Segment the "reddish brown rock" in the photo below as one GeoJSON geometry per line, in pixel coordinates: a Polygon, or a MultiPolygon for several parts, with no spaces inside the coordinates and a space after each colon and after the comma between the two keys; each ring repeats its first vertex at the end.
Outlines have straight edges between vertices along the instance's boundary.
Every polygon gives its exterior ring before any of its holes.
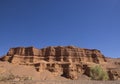
{"type": "Polygon", "coordinates": [[[11,63],[18,64],[31,65],[35,66],[36,70],[39,71],[48,70],[54,74],[55,75],[62,75],[68,78],[75,79],[79,78],[78,77],[77,73],[82,74],[85,72],[83,65],[87,63],[91,63],[98,64],[105,62],[106,62],[106,60],[104,56],[99,50],[93,49],[88,49],[80,48],[73,46],[58,46],[56,47],[49,47],[41,49],[39,49],[32,47],[23,47],[11,48],[7,54],[7,55],[1,58],[2,61],[7,61],[11,63]]]}
{"type": "Polygon", "coordinates": [[[109,76],[110,80],[120,80],[120,58],[106,58],[107,60],[107,69],[109,76]]]}
{"type": "Polygon", "coordinates": [[[108,72],[110,80],[120,80],[120,68],[114,68],[116,69],[112,68],[108,70],[108,72]]]}

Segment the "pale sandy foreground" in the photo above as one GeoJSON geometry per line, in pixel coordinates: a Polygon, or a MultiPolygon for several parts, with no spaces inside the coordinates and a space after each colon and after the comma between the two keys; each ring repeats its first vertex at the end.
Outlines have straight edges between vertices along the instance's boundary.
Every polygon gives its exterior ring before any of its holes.
{"type": "Polygon", "coordinates": [[[51,81],[45,80],[47,81],[22,81],[24,82],[20,81],[22,82],[8,81],[4,82],[0,82],[0,84],[120,84],[120,81],[98,81],[84,80],[75,80],[61,81],[55,81],[51,80],[53,81],[49,80],[51,81]]]}

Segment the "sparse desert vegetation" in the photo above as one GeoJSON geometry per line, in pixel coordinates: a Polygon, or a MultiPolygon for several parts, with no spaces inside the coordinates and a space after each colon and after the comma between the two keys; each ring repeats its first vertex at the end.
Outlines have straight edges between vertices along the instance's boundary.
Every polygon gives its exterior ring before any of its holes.
{"type": "Polygon", "coordinates": [[[92,80],[109,80],[109,77],[107,71],[103,70],[104,69],[100,66],[94,66],[90,68],[90,76],[92,80]]]}

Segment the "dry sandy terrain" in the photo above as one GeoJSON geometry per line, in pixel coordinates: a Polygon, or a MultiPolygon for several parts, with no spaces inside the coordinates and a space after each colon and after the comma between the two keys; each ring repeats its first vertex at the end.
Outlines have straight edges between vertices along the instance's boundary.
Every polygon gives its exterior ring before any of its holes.
{"type": "Polygon", "coordinates": [[[91,81],[83,80],[76,80],[62,81],[49,81],[45,80],[47,81],[31,81],[17,82],[13,82],[7,81],[9,82],[0,82],[0,84],[120,84],[120,81],[93,81],[89,80],[91,81]]]}
{"type": "Polygon", "coordinates": [[[11,64],[7,62],[0,62],[0,84],[120,84],[120,81],[95,81],[89,80],[89,78],[85,76],[81,76],[78,80],[70,80],[60,76],[55,77],[51,72],[47,71],[41,72],[37,72],[34,67],[30,66],[19,65],[11,64]]]}

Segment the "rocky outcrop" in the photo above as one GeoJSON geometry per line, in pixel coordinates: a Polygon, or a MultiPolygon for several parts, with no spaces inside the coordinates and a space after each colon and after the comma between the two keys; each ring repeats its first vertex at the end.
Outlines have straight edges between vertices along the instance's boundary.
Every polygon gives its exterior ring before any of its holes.
{"type": "Polygon", "coordinates": [[[120,68],[112,68],[108,70],[108,72],[110,80],[120,80],[120,68]]]}
{"type": "Polygon", "coordinates": [[[104,56],[103,56],[99,50],[93,49],[87,49],[79,48],[72,46],[67,46],[65,47],[60,46],[56,47],[49,47],[41,49],[37,49],[33,47],[29,47],[25,48],[23,47],[11,48],[5,57],[3,57],[3,61],[4,60],[14,63],[22,63],[24,62],[22,61],[31,63],[40,62],[42,60],[49,62],[56,62],[54,61],[61,62],[74,62],[78,63],[83,62],[90,62],[97,63],[104,62],[106,61],[104,56]]]}
{"type": "Polygon", "coordinates": [[[85,64],[88,63],[100,64],[101,63],[106,62],[106,60],[103,54],[98,50],[94,49],[90,49],[80,48],[73,46],[58,46],[56,47],[49,47],[41,49],[39,49],[32,47],[23,47],[11,48],[7,54],[0,59],[3,61],[7,61],[11,63],[18,64],[31,65],[36,67],[34,68],[38,71],[48,70],[54,74],[55,76],[60,75],[61,75],[68,78],[73,79],[77,79],[78,77],[78,73],[81,74],[83,74],[85,72],[84,67],[85,64]]]}
{"type": "Polygon", "coordinates": [[[107,62],[106,66],[110,80],[120,80],[120,58],[108,58],[106,57],[107,62]]]}

